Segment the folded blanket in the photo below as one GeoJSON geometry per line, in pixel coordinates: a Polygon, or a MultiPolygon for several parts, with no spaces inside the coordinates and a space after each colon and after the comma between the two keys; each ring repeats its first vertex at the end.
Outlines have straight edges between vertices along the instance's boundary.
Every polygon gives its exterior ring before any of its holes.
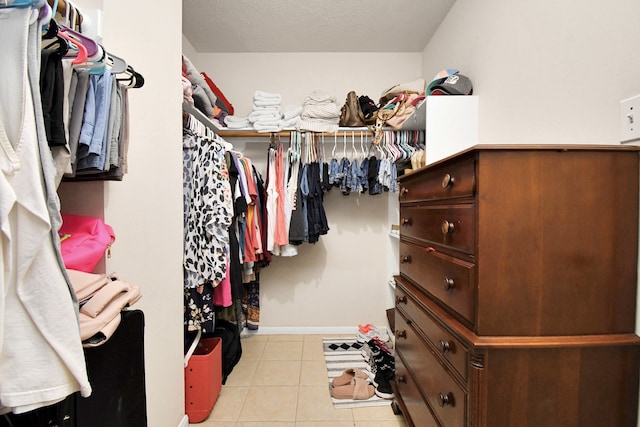
{"type": "Polygon", "coordinates": [[[330,103],[335,103],[336,101],[335,97],[330,93],[323,91],[317,90],[311,92],[305,99],[305,105],[321,104],[330,103]]]}
{"type": "Polygon", "coordinates": [[[301,119],[296,123],[295,127],[298,131],[303,131],[322,132],[333,133],[337,132],[339,128],[339,120],[313,119],[314,120],[306,119],[301,119]]]}
{"type": "Polygon", "coordinates": [[[337,119],[339,120],[341,112],[339,107],[334,103],[324,103],[318,104],[305,105],[301,114],[302,118],[307,119],[312,119],[316,118],[323,119],[337,119]]]}

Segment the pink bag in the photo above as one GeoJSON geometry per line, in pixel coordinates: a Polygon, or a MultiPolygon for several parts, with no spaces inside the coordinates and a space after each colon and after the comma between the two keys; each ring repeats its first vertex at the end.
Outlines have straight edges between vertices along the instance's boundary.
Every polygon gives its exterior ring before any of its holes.
{"type": "Polygon", "coordinates": [[[115,235],[112,227],[104,223],[101,219],[83,216],[66,214],[62,214],[63,223],[59,231],[61,242],[61,253],[66,268],[67,268],[91,273],[115,240],[115,235]]]}

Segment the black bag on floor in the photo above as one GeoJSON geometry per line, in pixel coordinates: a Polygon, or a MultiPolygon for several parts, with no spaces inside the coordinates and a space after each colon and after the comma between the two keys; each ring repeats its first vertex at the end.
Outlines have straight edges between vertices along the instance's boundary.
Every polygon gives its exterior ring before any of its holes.
{"type": "Polygon", "coordinates": [[[203,337],[220,337],[222,340],[222,384],[226,384],[226,379],[240,359],[242,354],[242,349],[240,335],[240,331],[237,325],[231,322],[221,319],[216,319],[213,333],[203,335],[203,337]]]}

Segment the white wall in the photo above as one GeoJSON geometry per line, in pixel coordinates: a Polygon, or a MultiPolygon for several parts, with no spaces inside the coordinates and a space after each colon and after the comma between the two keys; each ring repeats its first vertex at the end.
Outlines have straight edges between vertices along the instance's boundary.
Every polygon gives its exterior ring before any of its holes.
{"type": "MultiPolygon", "coordinates": [[[[387,283],[392,273],[388,259],[393,243],[389,235],[389,223],[398,221],[389,215],[389,200],[395,200],[396,194],[371,196],[367,194],[344,196],[336,188],[326,195],[324,206],[327,213],[330,230],[316,245],[303,244],[299,249],[299,255],[292,258],[277,258],[261,273],[260,290],[260,332],[326,331],[340,328],[351,332],[361,323],[387,324],[385,310],[392,306],[387,283]]],[[[316,89],[326,91],[334,95],[341,107],[348,92],[354,89],[358,95],[367,95],[377,101],[382,91],[394,84],[412,80],[421,75],[422,58],[420,53],[375,54],[352,53],[198,54],[187,40],[183,36],[183,50],[199,71],[207,72],[234,106],[238,117],[251,112],[254,91],[258,90],[281,93],[283,107],[289,104],[302,105],[307,94],[316,89]],[[404,64],[398,68],[386,64],[404,64]]],[[[264,174],[268,142],[266,138],[257,142],[229,139],[256,163],[257,169],[264,174]]],[[[325,139],[325,154],[330,157],[334,144],[333,138],[325,139]]],[[[336,154],[342,155],[345,138],[339,137],[336,154]]],[[[351,148],[351,136],[347,135],[347,145],[351,148]]],[[[359,134],[355,144],[359,148],[359,134]]]]}
{"type": "Polygon", "coordinates": [[[123,278],[139,285],[144,296],[134,307],[145,312],[145,361],[148,425],[155,427],[177,427],[184,417],[182,266],[182,210],[181,89],[180,80],[181,28],[181,2],[166,2],[160,7],[151,7],[147,2],[131,2],[123,0],[98,1],[92,0],[76,0],[75,4],[83,11],[98,7],[103,9],[104,47],[128,62],[145,77],[145,87],[129,91],[131,125],[130,130],[129,171],[122,182],[62,184],[61,195],[63,211],[100,215],[103,208],[105,221],[114,227],[117,237],[106,265],[107,272],[115,271],[123,278]]]}
{"type": "Polygon", "coordinates": [[[618,101],[640,93],[640,25],[640,2],[633,0],[619,0],[606,7],[596,0],[542,1],[530,2],[526,1],[490,0],[482,1],[458,0],[424,51],[424,74],[430,77],[443,68],[455,67],[473,80],[475,94],[480,96],[479,143],[571,143],[610,144],[619,142],[618,101]]]}
{"type": "MultiPolygon", "coordinates": [[[[550,1],[458,0],[424,51],[424,74],[431,77],[441,69],[455,67],[473,80],[474,94],[479,95],[479,143],[537,144],[542,143],[619,144],[619,101],[640,94],[640,26],[640,3],[636,0],[618,0],[607,6],[595,0],[550,1]]],[[[640,334],[640,310],[636,309],[636,332],[640,334]]],[[[640,308],[640,290],[637,296],[640,308]]]]}

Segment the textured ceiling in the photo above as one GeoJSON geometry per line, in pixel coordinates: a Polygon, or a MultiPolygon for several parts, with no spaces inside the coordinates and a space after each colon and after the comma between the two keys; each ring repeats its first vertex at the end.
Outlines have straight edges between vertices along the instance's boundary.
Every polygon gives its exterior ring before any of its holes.
{"type": "Polygon", "coordinates": [[[202,53],[209,52],[421,52],[456,0],[183,0],[183,33],[197,51],[202,53]]]}

